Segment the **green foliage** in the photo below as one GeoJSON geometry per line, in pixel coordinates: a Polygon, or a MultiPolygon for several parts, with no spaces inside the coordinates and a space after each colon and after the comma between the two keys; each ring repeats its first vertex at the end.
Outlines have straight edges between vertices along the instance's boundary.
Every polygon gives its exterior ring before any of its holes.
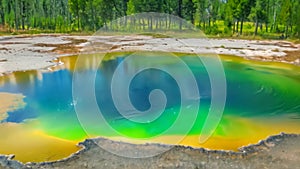
{"type": "MultiPolygon", "coordinates": [[[[300,37],[300,0],[0,0],[0,28],[13,32],[21,30],[26,31],[37,32],[37,30],[45,32],[49,31],[54,32],[87,31],[95,31],[99,28],[109,26],[109,22],[123,16],[144,12],[153,12],[166,13],[178,16],[196,25],[207,34],[218,35],[222,34],[230,36],[233,35],[260,35],[265,36],[270,35],[275,36],[283,34],[285,38],[290,36],[300,37]]],[[[133,31],[137,29],[145,29],[146,27],[133,28],[137,22],[142,22],[151,25],[146,29],[156,29],[160,26],[154,23],[145,20],[141,21],[129,21],[125,20],[124,23],[128,25],[123,29],[130,29],[133,31]]],[[[175,29],[181,29],[180,25],[175,29]]]]}
{"type": "Polygon", "coordinates": [[[232,33],[231,32],[232,30],[228,27],[224,27],[223,35],[224,33],[224,35],[228,35],[232,33]]]}
{"type": "Polygon", "coordinates": [[[221,31],[220,31],[217,24],[214,24],[214,25],[206,29],[205,32],[207,34],[213,35],[217,35],[223,32],[221,31]]]}
{"type": "Polygon", "coordinates": [[[298,38],[300,38],[300,11],[299,13],[300,9],[300,2],[298,1],[296,1],[294,6],[292,7],[294,7],[293,11],[297,11],[298,12],[294,12],[293,15],[293,23],[296,25],[294,31],[294,36],[298,38]]]}

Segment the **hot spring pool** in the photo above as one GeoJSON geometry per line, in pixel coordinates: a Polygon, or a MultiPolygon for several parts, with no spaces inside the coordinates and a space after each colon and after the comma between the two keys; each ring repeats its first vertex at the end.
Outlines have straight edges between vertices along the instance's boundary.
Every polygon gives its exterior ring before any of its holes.
{"type": "MultiPolygon", "coordinates": [[[[113,129],[124,136],[122,138],[106,129],[102,122],[96,121],[89,114],[89,106],[86,107],[87,114],[86,118],[91,122],[85,125],[83,129],[77,117],[74,106],[82,99],[90,98],[73,98],[72,88],[73,72],[77,56],[59,58],[65,65],[57,66],[51,71],[37,71],[16,72],[0,77],[0,96],[1,100],[0,119],[0,154],[16,154],[16,159],[24,162],[31,161],[51,161],[66,157],[80,149],[76,144],[84,139],[99,136],[136,143],[154,142],[153,143],[173,144],[176,139],[183,135],[187,136],[178,144],[190,146],[221,150],[230,150],[237,151],[239,147],[256,143],[260,140],[281,132],[292,133],[300,133],[300,68],[289,64],[252,61],[237,57],[225,56],[221,57],[225,72],[227,83],[227,95],[225,109],[221,120],[213,134],[205,143],[199,144],[199,135],[211,103],[211,93],[209,77],[205,68],[199,58],[188,54],[180,56],[195,76],[201,96],[198,101],[200,105],[199,111],[188,105],[184,110],[183,121],[188,122],[175,126],[173,131],[166,134],[163,132],[170,128],[178,116],[181,94],[175,79],[165,72],[154,69],[145,70],[136,75],[129,87],[129,96],[134,107],[141,111],[146,111],[150,106],[148,96],[153,89],[160,89],[164,91],[167,98],[166,108],[158,119],[148,123],[136,123],[122,117],[113,103],[110,86],[112,77],[117,67],[126,58],[126,54],[117,53],[112,59],[105,60],[99,65],[100,56],[95,55],[85,56],[79,70],[83,84],[93,71],[97,70],[95,78],[95,96],[100,109],[105,120],[113,129]],[[181,129],[183,125],[190,125],[191,119],[193,123],[191,130],[187,133],[181,129]],[[190,117],[191,112],[199,112],[196,120],[190,117]],[[134,138],[143,138],[138,141],[134,138]]],[[[142,60],[130,62],[121,66],[125,77],[128,72],[146,65],[159,64],[165,67],[173,68],[180,77],[185,78],[184,71],[170,60],[160,56],[140,56],[142,60]]]]}

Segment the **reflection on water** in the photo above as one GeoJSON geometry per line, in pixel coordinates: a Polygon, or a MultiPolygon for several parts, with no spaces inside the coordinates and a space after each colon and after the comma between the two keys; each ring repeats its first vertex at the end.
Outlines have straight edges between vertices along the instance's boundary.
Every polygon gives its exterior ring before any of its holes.
{"type": "MultiPolygon", "coordinates": [[[[77,118],[73,105],[85,98],[72,99],[72,82],[77,56],[61,58],[60,61],[64,63],[48,72],[37,71],[17,72],[0,77],[0,92],[23,94],[26,106],[17,110],[13,109],[7,109],[0,125],[0,132],[1,136],[0,143],[0,154],[16,154],[16,159],[23,161],[37,161],[54,160],[65,157],[79,149],[76,145],[77,142],[88,137],[100,136],[126,140],[130,142],[143,143],[130,138],[148,138],[164,132],[172,125],[178,116],[181,94],[175,80],[168,73],[153,69],[142,71],[134,78],[130,86],[129,95],[133,105],[142,112],[150,108],[150,104],[148,98],[151,91],[155,89],[163,90],[168,100],[166,108],[161,117],[151,123],[139,124],[130,121],[122,117],[113,103],[110,88],[112,76],[117,67],[124,59],[124,54],[120,53],[112,57],[113,53],[106,59],[99,65],[104,56],[100,54],[84,56],[85,60],[77,65],[83,77],[89,77],[93,70],[97,70],[95,85],[96,98],[102,113],[108,123],[116,130],[129,138],[120,138],[111,133],[98,121],[86,114],[91,123],[87,125],[89,135],[83,130],[77,118]],[[22,139],[22,144],[18,141],[22,139]]],[[[237,150],[238,147],[259,141],[270,135],[285,132],[300,133],[300,92],[299,88],[300,82],[300,67],[278,63],[262,63],[245,60],[241,58],[225,56],[222,57],[227,79],[227,100],[224,115],[213,136],[204,144],[198,143],[198,137],[210,106],[211,94],[209,79],[204,66],[196,56],[180,56],[195,75],[201,98],[188,98],[201,102],[199,111],[187,105],[184,109],[184,122],[196,121],[188,136],[179,144],[216,149],[237,150]],[[191,119],[188,112],[199,112],[197,119],[191,119]]],[[[160,64],[175,70],[180,77],[185,78],[182,70],[173,61],[162,56],[151,57],[142,55],[144,61],[133,61],[123,65],[122,70],[125,76],[130,72],[146,65],[160,64]]],[[[177,137],[184,134],[181,126],[174,126],[176,131],[145,141],[173,144],[177,137]]],[[[86,111],[91,111],[87,104],[86,111]]],[[[5,99],[1,98],[2,105],[5,99]]],[[[84,83],[86,78],[81,78],[84,83]]]]}
{"type": "Polygon", "coordinates": [[[23,100],[24,96],[20,94],[1,93],[0,93],[0,98],[1,102],[0,107],[0,122],[3,122],[3,120],[7,120],[8,116],[8,112],[13,112],[19,109],[20,109],[25,106],[25,104],[23,100]]]}

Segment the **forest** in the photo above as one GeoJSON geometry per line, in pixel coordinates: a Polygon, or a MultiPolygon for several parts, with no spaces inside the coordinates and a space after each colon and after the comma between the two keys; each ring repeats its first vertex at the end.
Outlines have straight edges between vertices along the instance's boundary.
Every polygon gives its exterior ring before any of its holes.
{"type": "Polygon", "coordinates": [[[78,32],[93,32],[106,25],[111,21],[121,17],[143,12],[153,12],[164,13],[174,15],[184,19],[193,24],[202,30],[207,34],[214,35],[243,36],[267,35],[284,38],[291,37],[300,38],[300,0],[0,0],[0,32],[10,32],[34,31],[63,33],[78,32]]]}

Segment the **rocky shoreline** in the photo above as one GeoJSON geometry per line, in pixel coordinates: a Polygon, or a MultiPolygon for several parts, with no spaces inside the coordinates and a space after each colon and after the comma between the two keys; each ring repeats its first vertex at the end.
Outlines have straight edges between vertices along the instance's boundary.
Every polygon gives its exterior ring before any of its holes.
{"type": "Polygon", "coordinates": [[[272,136],[265,140],[260,141],[258,144],[241,148],[239,152],[223,151],[217,151],[202,149],[194,149],[190,147],[178,146],[172,146],[170,150],[153,157],[139,159],[122,157],[113,154],[99,147],[98,144],[108,144],[112,145],[117,149],[131,153],[131,151],[135,151],[151,149],[159,149],[170,145],[149,144],[141,145],[137,145],[126,143],[113,141],[102,138],[92,139],[88,139],[81,143],[85,148],[82,150],[72,155],[68,158],[53,162],[31,163],[22,164],[22,163],[12,160],[13,156],[0,156],[0,168],[4,169],[8,168],[27,169],[68,168],[72,169],[75,165],[78,168],[137,168],[225,168],[271,168],[275,169],[294,168],[299,167],[300,155],[300,135],[288,134],[281,133],[280,135],[272,136]]]}

